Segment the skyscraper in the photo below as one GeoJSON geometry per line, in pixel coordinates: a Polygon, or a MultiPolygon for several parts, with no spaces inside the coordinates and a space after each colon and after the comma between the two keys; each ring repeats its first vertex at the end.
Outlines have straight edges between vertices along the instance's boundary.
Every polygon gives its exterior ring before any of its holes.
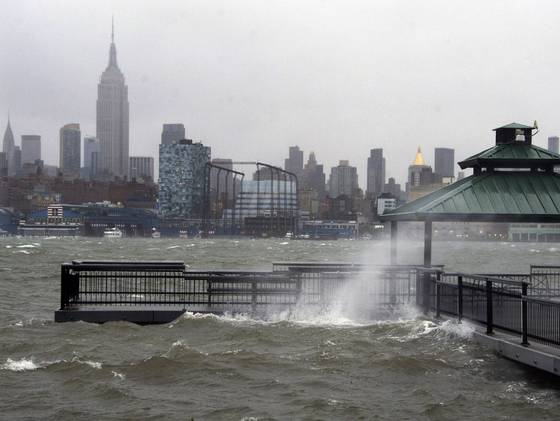
{"type": "Polygon", "coordinates": [[[338,167],[332,167],[329,182],[329,196],[334,199],[342,195],[350,197],[354,196],[358,189],[358,181],[357,168],[349,165],[349,160],[340,160],[338,167]]]}
{"type": "Polygon", "coordinates": [[[550,136],[552,137],[548,137],[548,151],[559,154],[559,137],[557,136],[550,136]]]}
{"type": "Polygon", "coordinates": [[[171,144],[180,140],[185,139],[185,129],[184,124],[178,123],[176,124],[163,124],[163,128],[161,138],[161,143],[166,145],[171,144]]]}
{"type": "Polygon", "coordinates": [[[285,159],[285,170],[291,172],[295,174],[299,177],[302,173],[303,169],[303,151],[297,146],[293,146],[289,148],[289,158],[285,159]]]}
{"type": "Polygon", "coordinates": [[[7,175],[15,175],[16,170],[13,162],[15,145],[14,138],[10,123],[10,119],[8,117],[8,123],[4,134],[3,141],[3,148],[2,150],[5,154],[6,164],[7,165],[6,169],[7,175]]]}
{"type": "Polygon", "coordinates": [[[100,150],[100,146],[99,141],[94,137],[88,136],[84,138],[84,166],[87,176],[91,178],[96,176],[97,172],[97,168],[98,158],[100,150]]]}
{"type": "Polygon", "coordinates": [[[59,164],[60,170],[65,177],[74,178],[78,178],[80,173],[81,159],[81,133],[79,124],[74,123],[63,126],[60,130],[59,159],[59,164]]]}
{"type": "Polygon", "coordinates": [[[211,149],[200,143],[192,143],[192,140],[182,140],[172,144],[160,144],[159,149],[159,203],[161,215],[165,218],[200,218],[202,214],[202,208],[206,183],[206,163],[210,161],[211,149]]]}
{"type": "Polygon", "coordinates": [[[454,149],[448,148],[435,148],[435,159],[434,172],[441,177],[454,177],[454,165],[455,167],[454,158],[454,149]]]}
{"type": "Polygon", "coordinates": [[[383,188],[385,183],[385,159],[383,156],[383,149],[379,148],[370,150],[370,156],[367,161],[367,192],[370,197],[376,197],[383,192],[383,188]]]}
{"type": "Polygon", "coordinates": [[[325,177],[324,168],[322,164],[318,164],[316,158],[315,154],[312,150],[309,155],[308,160],[303,170],[302,180],[301,178],[300,186],[305,189],[310,189],[316,192],[319,196],[321,198],[325,195],[325,177]]]}
{"type": "Polygon", "coordinates": [[[34,164],[36,160],[41,160],[41,137],[38,135],[21,135],[21,159],[22,165],[28,163],[34,164]]]}
{"type": "Polygon", "coordinates": [[[116,47],[114,41],[114,29],[111,34],[111,41],[108,67],[102,73],[98,87],[96,136],[100,143],[100,158],[99,167],[104,176],[109,177],[117,176],[123,178],[128,176],[129,154],[129,114],[128,91],[124,76],[117,64],[116,47]]]}

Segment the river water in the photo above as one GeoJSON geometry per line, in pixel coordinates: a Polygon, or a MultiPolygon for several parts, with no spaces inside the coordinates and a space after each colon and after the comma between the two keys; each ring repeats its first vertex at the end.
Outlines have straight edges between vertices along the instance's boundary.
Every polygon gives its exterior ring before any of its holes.
{"type": "MultiPolygon", "coordinates": [[[[339,314],[278,315],[266,321],[240,316],[217,317],[188,314],[170,325],[138,326],[127,323],[88,324],[83,322],[56,324],[51,320],[59,302],[60,263],[74,259],[184,260],[192,269],[269,269],[272,261],[344,261],[384,263],[387,257],[387,244],[362,241],[304,241],[229,239],[116,239],[2,238],[0,244],[0,419],[94,420],[105,419],[221,419],[225,420],[274,419],[383,419],[402,420],[557,419],[560,415],[560,382],[555,378],[506,360],[471,342],[469,325],[446,322],[439,326],[409,310],[394,320],[355,321],[339,314]]],[[[475,272],[527,272],[530,264],[559,264],[560,244],[535,244],[435,242],[433,262],[445,264],[448,269],[475,272]]],[[[400,263],[420,263],[423,250],[420,243],[401,244],[400,263]]]]}

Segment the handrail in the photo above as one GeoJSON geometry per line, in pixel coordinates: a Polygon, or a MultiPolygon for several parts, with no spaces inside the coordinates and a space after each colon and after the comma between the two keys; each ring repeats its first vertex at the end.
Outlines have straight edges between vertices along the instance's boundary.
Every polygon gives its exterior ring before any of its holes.
{"type": "MultiPolygon", "coordinates": [[[[480,281],[489,281],[495,283],[499,283],[520,286],[526,285],[530,285],[530,282],[524,281],[519,281],[506,278],[499,278],[494,276],[490,276],[475,274],[470,274],[459,272],[454,272],[450,273],[444,272],[443,275],[446,276],[460,276],[464,278],[467,278],[480,281]]],[[[441,281],[437,281],[441,283],[445,283],[447,282],[441,281]]]]}

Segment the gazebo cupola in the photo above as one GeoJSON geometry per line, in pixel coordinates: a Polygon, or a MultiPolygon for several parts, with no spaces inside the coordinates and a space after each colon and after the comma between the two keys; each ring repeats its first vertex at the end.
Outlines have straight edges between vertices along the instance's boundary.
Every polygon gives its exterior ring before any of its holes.
{"type": "Polygon", "coordinates": [[[382,215],[381,221],[391,221],[391,262],[395,264],[397,255],[396,250],[397,226],[398,221],[423,221],[425,225],[424,264],[431,265],[432,222],[443,221],[476,222],[560,223],[560,175],[554,171],[554,166],[560,166],[560,155],[536,146],[532,144],[532,138],[536,132],[536,127],[513,123],[496,129],[496,145],[458,163],[461,168],[473,168],[473,175],[465,178],[403,205],[382,215]]]}
{"type": "Polygon", "coordinates": [[[485,171],[520,171],[524,170],[552,172],[555,165],[560,165],[560,156],[544,149],[533,145],[532,140],[533,132],[537,128],[515,123],[510,124],[494,129],[496,136],[496,142],[495,146],[459,162],[459,166],[463,169],[468,168],[473,168],[473,174],[478,175],[485,171]]]}

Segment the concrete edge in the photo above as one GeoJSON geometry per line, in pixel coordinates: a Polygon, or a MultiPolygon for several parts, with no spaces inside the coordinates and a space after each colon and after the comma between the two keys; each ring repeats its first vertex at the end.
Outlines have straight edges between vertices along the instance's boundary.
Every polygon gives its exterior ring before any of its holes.
{"type": "Polygon", "coordinates": [[[527,346],[510,342],[504,339],[492,336],[478,331],[473,331],[473,337],[474,341],[481,345],[488,347],[507,359],[521,363],[550,373],[555,375],[560,376],[560,356],[555,355],[527,346]]]}

